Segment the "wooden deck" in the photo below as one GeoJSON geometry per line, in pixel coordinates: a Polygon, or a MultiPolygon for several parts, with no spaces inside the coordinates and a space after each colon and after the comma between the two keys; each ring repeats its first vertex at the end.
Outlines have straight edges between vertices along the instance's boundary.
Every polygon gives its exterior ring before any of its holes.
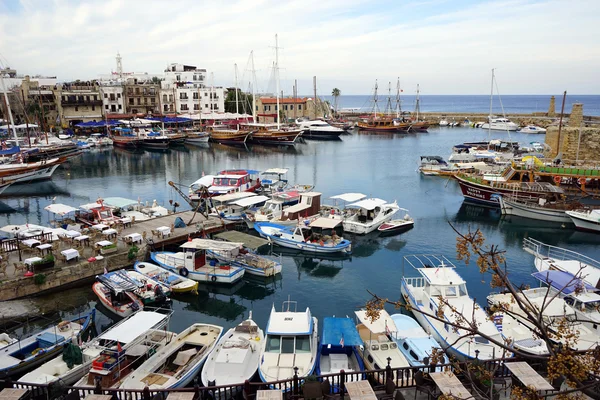
{"type": "Polygon", "coordinates": [[[265,246],[269,245],[268,241],[262,238],[237,231],[226,231],[215,234],[215,238],[227,241],[232,242],[244,243],[245,247],[255,251],[259,248],[265,246]]]}

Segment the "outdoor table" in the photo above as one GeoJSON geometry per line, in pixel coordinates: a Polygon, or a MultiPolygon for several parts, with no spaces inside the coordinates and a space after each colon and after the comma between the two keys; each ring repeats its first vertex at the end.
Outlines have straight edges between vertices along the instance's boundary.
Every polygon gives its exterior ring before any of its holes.
{"type": "Polygon", "coordinates": [[[110,400],[112,399],[112,395],[105,395],[93,394],[89,394],[83,399],[86,400],[110,400]]]}
{"type": "Polygon", "coordinates": [[[535,371],[530,365],[525,362],[508,362],[504,364],[511,372],[524,386],[528,387],[532,387],[538,391],[554,390],[554,387],[535,371]]]}
{"type": "Polygon", "coordinates": [[[471,394],[463,385],[457,377],[450,370],[445,372],[438,372],[429,374],[430,378],[434,381],[437,386],[444,395],[451,395],[461,399],[474,398],[471,394]]]}
{"type": "Polygon", "coordinates": [[[25,389],[9,388],[4,388],[0,393],[0,400],[19,400],[28,397],[29,393],[29,390],[25,389]]]}
{"type": "Polygon", "coordinates": [[[79,252],[75,249],[67,249],[62,251],[61,250],[61,254],[65,256],[66,260],[69,261],[73,259],[78,259],[79,257],[79,252]]]}
{"type": "Polygon", "coordinates": [[[41,257],[30,257],[32,258],[25,259],[24,262],[26,265],[31,266],[35,263],[43,260],[42,259],[41,257]]]}
{"type": "Polygon", "coordinates": [[[113,244],[111,241],[104,240],[102,241],[96,242],[96,247],[102,247],[109,246],[113,244]]]}
{"type": "Polygon", "coordinates": [[[80,242],[83,242],[85,245],[89,245],[89,236],[87,235],[81,235],[73,239],[78,241],[80,242]]]}
{"type": "Polygon", "coordinates": [[[127,241],[130,243],[139,243],[141,244],[143,239],[142,235],[138,233],[131,233],[133,234],[126,235],[125,238],[129,240],[127,241]]]}
{"type": "Polygon", "coordinates": [[[102,234],[108,237],[115,236],[118,234],[117,230],[113,228],[109,228],[109,229],[104,230],[103,229],[102,234]]]}
{"type": "Polygon", "coordinates": [[[168,394],[167,399],[170,400],[193,400],[194,394],[194,392],[172,392],[168,394]]]}
{"type": "Polygon", "coordinates": [[[40,251],[40,254],[44,255],[44,253],[47,249],[47,253],[50,253],[52,248],[52,245],[50,244],[42,244],[38,246],[37,247],[38,251],[40,251]]]}
{"type": "Polygon", "coordinates": [[[124,226],[131,226],[132,221],[130,217],[123,217],[125,218],[121,218],[120,221],[124,226]]]}
{"type": "Polygon", "coordinates": [[[157,227],[156,230],[157,231],[161,233],[163,237],[166,236],[170,235],[171,231],[170,227],[166,226],[160,226],[162,227],[157,227]]]}
{"type": "Polygon", "coordinates": [[[20,242],[27,246],[32,248],[42,243],[38,240],[34,239],[27,239],[20,242]]]}
{"type": "Polygon", "coordinates": [[[282,400],[283,396],[281,390],[257,390],[256,400],[282,400]]]}
{"type": "Polygon", "coordinates": [[[363,381],[346,382],[345,386],[349,395],[351,400],[378,400],[371,386],[367,380],[361,380],[363,381]]]}
{"type": "Polygon", "coordinates": [[[67,231],[66,231],[64,235],[69,238],[75,238],[81,235],[81,233],[77,231],[71,230],[67,231]]]}
{"type": "Polygon", "coordinates": [[[102,224],[95,224],[97,225],[93,225],[91,228],[99,231],[103,231],[104,229],[108,229],[109,227],[108,225],[102,224]]]}

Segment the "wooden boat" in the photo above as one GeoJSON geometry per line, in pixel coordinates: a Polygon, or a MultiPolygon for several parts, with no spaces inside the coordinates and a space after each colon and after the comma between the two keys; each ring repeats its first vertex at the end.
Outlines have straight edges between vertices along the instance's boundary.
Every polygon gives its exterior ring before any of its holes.
{"type": "Polygon", "coordinates": [[[135,389],[140,390],[146,387],[154,390],[180,388],[187,386],[200,371],[207,358],[214,348],[223,331],[222,326],[200,323],[195,323],[179,334],[175,339],[158,351],[146,361],[137,367],[133,373],[119,386],[124,389],[135,389]]]}
{"type": "Polygon", "coordinates": [[[576,202],[554,201],[542,197],[530,199],[522,197],[518,197],[506,194],[498,195],[498,201],[503,215],[512,215],[520,217],[566,224],[574,224],[571,218],[566,211],[573,211],[579,207],[583,207],[582,203],[576,202]]]}
{"type": "Polygon", "coordinates": [[[206,132],[199,132],[193,131],[195,132],[188,132],[185,141],[185,143],[194,145],[195,144],[201,144],[208,143],[210,138],[210,133],[206,132]]]}
{"type": "Polygon", "coordinates": [[[220,128],[216,127],[212,127],[210,131],[210,141],[213,142],[223,144],[236,144],[241,145],[245,144],[248,138],[253,132],[253,131],[240,130],[220,128]]]}
{"type": "Polygon", "coordinates": [[[211,242],[206,244],[207,255],[211,256],[224,263],[228,263],[245,269],[247,274],[263,277],[268,277],[281,273],[282,267],[281,263],[275,261],[248,251],[244,247],[244,243],[238,243],[217,241],[202,239],[194,239],[197,241],[211,242]]]}
{"type": "Polygon", "coordinates": [[[252,143],[266,145],[294,145],[298,137],[302,136],[302,130],[291,130],[287,131],[283,130],[259,130],[252,132],[249,138],[249,142],[252,143]]]}
{"type": "Polygon", "coordinates": [[[22,374],[55,357],[63,352],[65,344],[75,341],[92,325],[95,317],[95,310],[93,310],[83,317],[76,318],[68,321],[63,321],[38,333],[23,339],[14,342],[0,349],[0,378],[5,379],[13,376],[22,374]]]}
{"type": "Polygon", "coordinates": [[[197,292],[198,283],[190,279],[183,277],[157,265],[147,262],[142,262],[136,261],[134,268],[137,272],[149,278],[162,283],[168,286],[171,292],[176,293],[197,292]]]}
{"type": "Polygon", "coordinates": [[[113,142],[113,146],[121,148],[133,149],[137,148],[141,146],[142,140],[132,135],[112,135],[111,138],[113,142]]]}
{"type": "Polygon", "coordinates": [[[32,162],[26,162],[22,161],[22,158],[17,158],[15,163],[0,164],[0,181],[5,182],[20,183],[37,181],[46,179],[50,179],[56,169],[68,159],[65,157],[61,157],[32,162]]]}
{"type": "Polygon", "coordinates": [[[233,385],[250,380],[256,374],[260,358],[260,349],[262,348],[264,340],[264,333],[252,319],[252,315],[247,319],[225,333],[218,342],[206,361],[201,373],[201,380],[204,386],[216,386],[233,385]]]}
{"type": "Polygon", "coordinates": [[[175,133],[168,133],[164,136],[166,136],[169,138],[169,143],[168,141],[169,146],[181,146],[185,144],[187,138],[187,134],[179,132],[175,133]]]}
{"type": "Polygon", "coordinates": [[[409,122],[410,126],[409,126],[408,130],[413,131],[423,131],[423,132],[428,130],[431,124],[427,122],[423,121],[416,121],[412,122],[413,121],[409,122]]]}
{"type": "MultiPolygon", "coordinates": [[[[357,123],[358,129],[361,131],[389,132],[396,132],[400,130],[404,129],[404,127],[396,124],[393,118],[387,117],[372,117],[360,119],[357,123]]],[[[406,125],[405,130],[411,125],[407,124],[406,125]]]]}
{"type": "Polygon", "coordinates": [[[163,329],[169,321],[170,314],[164,314],[156,312],[140,311],[122,320],[89,342],[78,345],[82,357],[79,362],[72,362],[67,356],[59,355],[46,362],[34,370],[19,378],[18,382],[24,384],[49,384],[59,380],[66,385],[72,385],[81,379],[90,371],[93,361],[105,350],[115,350],[119,344],[125,350],[140,344],[144,345],[148,343],[169,342],[174,334],[163,329]]]}
{"type": "Polygon", "coordinates": [[[96,277],[97,281],[92,285],[92,289],[102,304],[104,306],[110,311],[120,317],[126,317],[143,308],[144,304],[133,292],[137,287],[137,285],[126,284],[114,284],[111,280],[107,279],[101,275],[96,277]]]}
{"type": "Polygon", "coordinates": [[[364,371],[365,367],[360,354],[359,349],[364,344],[353,322],[350,318],[343,318],[327,317],[323,319],[323,331],[319,349],[318,360],[316,368],[316,375],[336,374],[343,370],[348,373],[364,371]]]}
{"type": "MultiPolygon", "coordinates": [[[[378,227],[378,231],[382,234],[395,234],[403,232],[410,229],[414,227],[414,220],[406,213],[402,219],[398,219],[392,220],[385,222],[378,227]]],[[[402,209],[406,211],[408,210],[402,209]]]]}

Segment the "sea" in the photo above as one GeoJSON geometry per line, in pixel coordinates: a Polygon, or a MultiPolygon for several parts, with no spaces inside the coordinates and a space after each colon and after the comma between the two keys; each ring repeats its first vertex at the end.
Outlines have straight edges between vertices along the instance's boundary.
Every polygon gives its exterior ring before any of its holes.
{"type": "MultiPolygon", "coordinates": [[[[497,245],[506,252],[507,270],[513,283],[535,285],[533,257],[522,249],[523,238],[530,237],[600,259],[600,235],[575,231],[571,228],[525,219],[503,217],[499,210],[465,202],[456,181],[447,178],[421,176],[417,170],[420,155],[449,156],[452,146],[461,142],[487,140],[487,132],[477,128],[459,127],[455,128],[433,128],[427,133],[395,134],[374,134],[354,132],[338,141],[307,141],[292,147],[272,147],[262,146],[234,147],[212,144],[201,147],[187,146],[162,152],[131,151],[115,148],[92,149],[73,159],[56,171],[51,181],[12,186],[0,196],[0,226],[25,223],[46,224],[52,217],[44,208],[53,202],[77,206],[93,202],[101,197],[118,196],[151,203],[156,202],[172,209],[175,202],[181,205],[177,210],[190,208],[169,185],[169,180],[187,186],[203,175],[236,168],[263,170],[276,167],[289,168],[288,179],[291,184],[311,184],[322,194],[323,203],[332,204],[331,196],[347,192],[357,192],[395,202],[414,218],[415,226],[410,231],[391,237],[380,237],[378,232],[363,236],[346,235],[352,242],[352,256],[345,258],[323,258],[311,255],[288,255],[275,246],[273,255],[283,263],[283,272],[277,280],[259,280],[249,277],[232,286],[202,285],[198,295],[173,295],[170,329],[178,333],[194,322],[215,323],[230,329],[251,313],[256,322],[265,329],[272,307],[280,310],[283,302],[289,299],[297,302],[298,311],[308,308],[320,320],[328,316],[351,316],[369,300],[371,292],[393,301],[400,300],[400,283],[403,276],[416,276],[404,257],[416,254],[443,255],[456,265],[458,272],[466,281],[470,293],[482,307],[490,291],[489,276],[481,275],[474,261],[469,265],[456,260],[456,229],[461,232],[480,230],[490,245],[497,245]]],[[[41,297],[43,302],[57,305],[63,318],[97,308],[97,330],[101,331],[115,322],[114,318],[98,304],[89,284],[41,297]]],[[[525,144],[544,138],[512,132],[509,138],[525,144]]],[[[497,138],[509,139],[507,133],[499,132],[497,138]]],[[[387,311],[400,312],[392,307],[387,311]]]]}
{"type": "MultiPolygon", "coordinates": [[[[420,112],[459,113],[490,113],[490,95],[425,95],[421,94],[420,99],[420,112]]],[[[551,95],[503,95],[499,97],[495,95],[492,100],[492,114],[505,115],[540,112],[547,112],[549,107],[551,95]]],[[[567,94],[565,101],[565,113],[570,113],[574,103],[583,103],[585,116],[600,116],[600,95],[587,95],[567,94]]],[[[338,110],[373,111],[373,95],[350,95],[346,96],[342,94],[338,99],[338,110]]],[[[416,95],[401,93],[400,97],[402,110],[411,111],[415,110],[416,95]]],[[[377,105],[379,110],[385,111],[389,95],[379,93],[377,105]]],[[[561,110],[563,94],[555,94],[555,110],[558,116],[561,110]]],[[[395,93],[392,94],[390,98],[394,111],[396,108],[395,93]]],[[[334,103],[332,96],[322,96],[333,105],[334,103]]]]}

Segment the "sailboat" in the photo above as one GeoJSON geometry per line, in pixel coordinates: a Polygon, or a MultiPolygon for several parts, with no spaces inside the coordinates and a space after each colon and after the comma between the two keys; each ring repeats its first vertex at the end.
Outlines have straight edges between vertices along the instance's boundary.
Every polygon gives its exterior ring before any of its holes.
{"type": "Polygon", "coordinates": [[[420,93],[419,86],[417,83],[417,88],[415,104],[415,116],[410,126],[409,130],[416,131],[427,131],[430,125],[428,122],[419,119],[420,109],[420,93]]]}
{"type": "Polygon", "coordinates": [[[491,94],[490,92],[490,110],[487,122],[482,125],[481,128],[490,130],[497,130],[509,132],[511,131],[515,131],[520,127],[508,119],[507,119],[503,109],[501,98],[500,103],[502,109],[503,117],[499,117],[492,115],[493,91],[495,82],[495,70],[492,68],[491,94]]]}
{"type": "Polygon", "coordinates": [[[399,123],[389,116],[382,115],[381,113],[378,113],[378,105],[377,107],[378,99],[378,84],[376,80],[374,91],[373,102],[373,112],[370,116],[360,119],[357,123],[359,130],[367,131],[382,132],[396,132],[401,128],[396,124],[399,123]]]}

